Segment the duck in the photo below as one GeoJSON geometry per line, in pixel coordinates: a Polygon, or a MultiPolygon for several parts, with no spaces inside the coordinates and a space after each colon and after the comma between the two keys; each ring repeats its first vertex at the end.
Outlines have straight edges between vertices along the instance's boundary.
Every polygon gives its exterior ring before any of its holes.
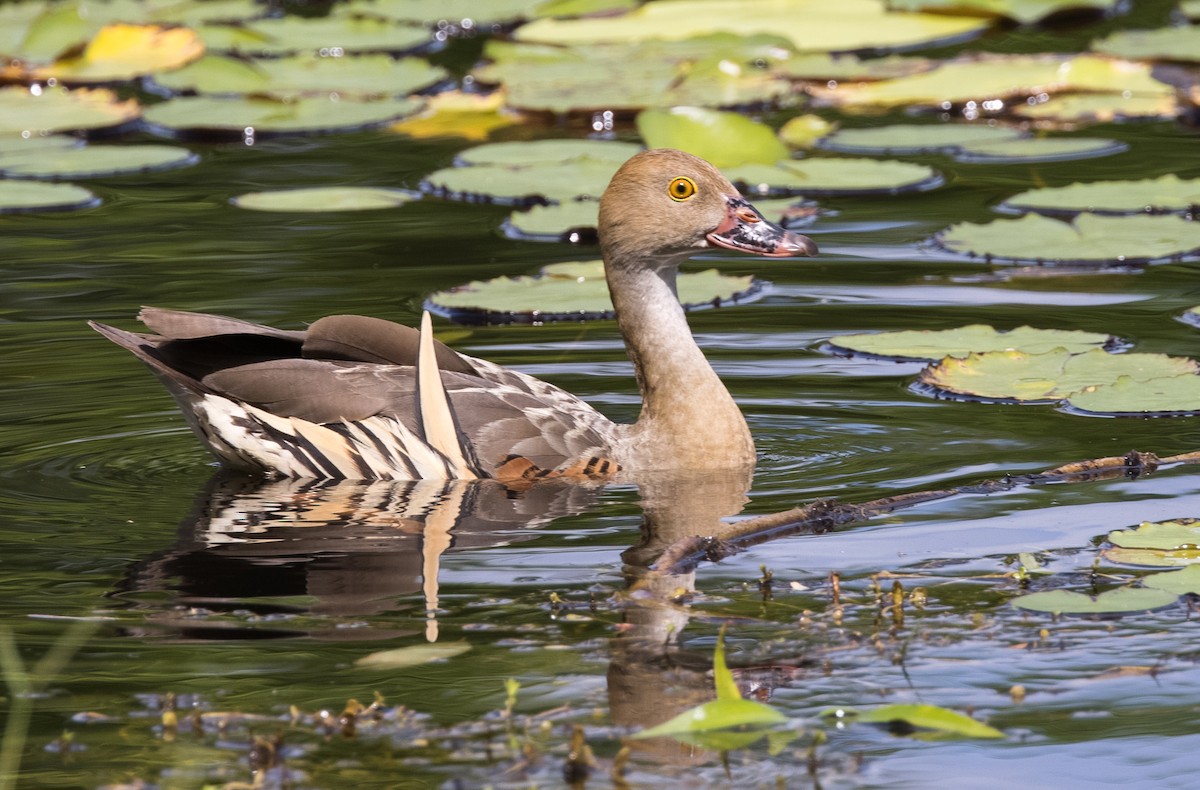
{"type": "Polygon", "coordinates": [[[416,328],[369,316],[335,315],[320,318],[303,330],[280,329],[226,316],[144,306],[137,317],[150,332],[132,332],[92,321],[89,326],[145,363],[174,397],[193,431],[224,466],[271,477],[374,480],[491,479],[518,484],[553,478],[583,483],[636,479],[641,474],[754,468],[755,446],[743,414],[693,338],[675,288],[679,265],[694,255],[717,247],[769,258],[817,255],[815,242],[765,219],[716,167],[702,159],[675,149],[648,149],[634,155],[616,171],[599,202],[598,237],[618,327],[631,360],[642,399],[641,413],[634,423],[615,423],[578,397],[535,377],[460,353],[434,339],[427,311],[416,328]]]}

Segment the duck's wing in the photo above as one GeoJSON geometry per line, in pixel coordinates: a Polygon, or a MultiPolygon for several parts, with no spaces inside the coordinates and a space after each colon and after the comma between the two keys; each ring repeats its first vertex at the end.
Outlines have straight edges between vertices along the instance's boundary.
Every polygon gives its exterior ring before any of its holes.
{"type": "Polygon", "coordinates": [[[360,316],[335,316],[319,320],[306,332],[289,332],[218,316],[148,309],[141,316],[157,334],[145,335],[94,324],[98,331],[135,354],[155,371],[180,403],[194,430],[216,455],[233,466],[297,477],[376,479],[407,479],[493,477],[512,480],[559,476],[605,479],[618,470],[607,449],[615,426],[595,410],[551,384],[459,354],[432,339],[431,333],[360,316]]]}

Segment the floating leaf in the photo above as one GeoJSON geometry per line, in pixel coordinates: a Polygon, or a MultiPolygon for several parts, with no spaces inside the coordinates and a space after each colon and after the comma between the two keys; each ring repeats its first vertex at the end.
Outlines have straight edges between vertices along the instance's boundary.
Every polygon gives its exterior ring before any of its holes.
{"type": "Polygon", "coordinates": [[[1162,522],[1142,522],[1137,528],[1111,531],[1107,536],[1107,540],[1114,545],[1124,548],[1152,549],[1165,551],[1182,550],[1200,551],[1200,520],[1192,518],[1183,518],[1162,522]]]}
{"type": "Polygon", "coordinates": [[[1118,0],[889,0],[889,7],[903,10],[948,13],[961,13],[985,16],[1001,16],[1023,24],[1031,24],[1056,14],[1084,10],[1113,10],[1118,4],[1118,0]]]}
{"type": "Polygon", "coordinates": [[[512,23],[527,18],[531,9],[540,4],[533,0],[440,0],[436,3],[431,3],[426,0],[354,0],[345,6],[346,13],[367,14],[431,26],[443,21],[460,25],[464,19],[469,21],[468,29],[486,28],[493,25],[512,23]]]}
{"type": "Polygon", "coordinates": [[[56,184],[0,179],[0,214],[26,213],[40,211],[81,209],[97,205],[100,201],[93,193],[79,186],[68,184],[56,184]]]}
{"type": "Polygon", "coordinates": [[[848,153],[912,154],[934,152],[957,152],[968,146],[978,143],[1015,140],[1024,136],[1020,130],[1007,127],[983,124],[946,123],[942,124],[898,124],[886,126],[843,129],[821,141],[820,148],[848,153]]]}
{"type": "Polygon", "coordinates": [[[735,113],[696,107],[675,107],[668,110],[650,109],[642,111],[637,117],[637,130],[648,148],[676,148],[705,159],[718,168],[727,168],[749,163],[771,163],[789,157],[788,148],[777,138],[772,128],[735,113]]]}
{"type": "MultiPolygon", "coordinates": [[[[610,318],[613,310],[600,260],[584,263],[568,263],[545,266],[537,276],[502,277],[482,282],[478,281],[430,296],[425,308],[459,323],[521,323],[610,318]]],[[[680,300],[688,310],[753,301],[759,294],[762,285],[751,276],[738,277],[728,276],[711,269],[700,272],[683,272],[678,277],[677,286],[680,300]]]]}
{"type": "Polygon", "coordinates": [[[636,144],[584,139],[548,139],[534,141],[493,143],[469,148],[458,155],[458,162],[473,165],[499,165],[520,166],[538,164],[553,164],[571,162],[584,159],[621,164],[642,150],[642,146],[636,144]]]}
{"type": "Polygon", "coordinates": [[[414,194],[397,189],[357,187],[316,187],[248,193],[232,198],[230,202],[241,208],[260,211],[283,212],[315,212],[319,213],[345,211],[375,210],[395,207],[414,200],[414,194]]]}
{"type": "Polygon", "coordinates": [[[480,195],[497,202],[521,204],[543,200],[566,202],[582,197],[599,198],[620,165],[615,162],[581,159],[563,163],[522,166],[483,165],[445,168],[430,174],[423,181],[422,188],[444,197],[460,199],[473,199],[480,195]]]}
{"type": "Polygon", "coordinates": [[[149,107],[144,114],[148,122],[180,136],[262,136],[296,134],[321,134],[359,130],[387,124],[418,109],[419,103],[406,99],[393,99],[367,102],[324,98],[306,98],[286,101],[262,97],[230,98],[184,97],[149,107]]]}
{"type": "Polygon", "coordinates": [[[10,178],[23,178],[47,180],[82,179],[160,171],[192,165],[199,161],[199,157],[187,149],[163,145],[91,145],[57,149],[52,151],[15,151],[11,153],[0,151],[0,175],[10,178]]]}
{"type": "Polygon", "coordinates": [[[156,81],[168,89],[206,94],[267,94],[276,98],[336,93],[344,97],[365,97],[405,95],[427,87],[445,78],[447,73],[422,59],[410,57],[395,59],[387,54],[333,57],[303,54],[283,58],[258,60],[252,63],[227,57],[210,56],[174,73],[158,77],[156,81]]]}
{"type": "Polygon", "coordinates": [[[1064,125],[1068,127],[1083,123],[1103,123],[1120,121],[1175,118],[1179,113],[1179,106],[1174,94],[1130,95],[1119,93],[1100,93],[1057,96],[1015,104],[1010,107],[1011,111],[1019,117],[1036,121],[1039,126],[1064,125]]]}
{"type": "MultiPolygon", "coordinates": [[[[255,36],[257,40],[242,40],[236,48],[247,55],[276,56],[300,53],[330,54],[336,56],[348,53],[380,52],[397,53],[410,52],[430,44],[432,39],[428,28],[399,23],[393,20],[369,16],[347,16],[331,15],[326,17],[308,18],[293,16],[258,20],[241,26],[243,30],[255,36]]],[[[211,49],[221,49],[221,42],[212,39],[209,35],[217,29],[207,26],[200,31],[211,49]]]]}
{"type": "Polygon", "coordinates": [[[1148,575],[1142,578],[1142,584],[1149,588],[1165,590],[1176,595],[1190,594],[1195,595],[1200,595],[1200,565],[1190,565],[1179,570],[1163,572],[1148,575]]]}
{"type": "Polygon", "coordinates": [[[563,203],[545,206],[537,205],[526,211],[514,212],[509,218],[505,227],[506,232],[514,238],[533,241],[564,241],[577,242],[585,239],[594,239],[598,222],[599,203],[595,200],[569,200],[563,203]]]}
{"type": "Polygon", "coordinates": [[[1111,547],[1104,549],[1101,553],[1106,560],[1115,564],[1150,567],[1185,567],[1196,564],[1200,564],[1200,550],[1192,549],[1164,550],[1111,547]]]}
{"type": "Polygon", "coordinates": [[[1174,593],[1162,589],[1123,587],[1104,592],[1094,597],[1066,590],[1056,590],[1032,593],[1013,599],[1013,606],[1027,610],[1057,614],[1122,614],[1147,611],[1160,608],[1174,603],[1178,596],[1174,593]]]}
{"type": "Polygon", "coordinates": [[[1037,329],[1028,326],[1002,331],[987,325],[974,324],[953,329],[941,330],[907,330],[888,332],[834,336],[828,341],[833,350],[900,360],[925,360],[934,361],[947,357],[964,357],[972,353],[995,351],[1019,351],[1029,354],[1037,354],[1059,349],[1077,353],[1096,348],[1106,348],[1116,343],[1116,339],[1108,335],[1079,331],[1037,329]]]}
{"type": "Polygon", "coordinates": [[[808,196],[838,195],[891,194],[931,189],[943,184],[942,176],[931,168],[906,162],[843,158],[807,158],[798,160],[784,160],[771,165],[752,164],[726,169],[724,174],[746,193],[760,195],[777,195],[800,194],[808,196]]]}
{"type": "Polygon", "coordinates": [[[813,114],[807,114],[790,118],[780,129],[778,135],[780,140],[789,146],[795,148],[809,148],[818,140],[834,132],[838,125],[827,121],[821,117],[813,114]]]}
{"type": "Polygon", "coordinates": [[[107,89],[80,89],[68,91],[62,88],[38,87],[31,89],[20,87],[0,87],[0,135],[11,133],[36,136],[59,132],[99,129],[118,126],[136,119],[141,115],[141,107],[134,99],[119,100],[114,92],[107,89]]]}
{"type": "Polygon", "coordinates": [[[456,137],[474,141],[486,140],[493,131],[521,123],[521,116],[514,112],[503,112],[504,97],[501,91],[484,94],[450,91],[428,97],[423,111],[416,115],[403,119],[392,126],[392,130],[415,138],[456,137]]]}
{"type": "Polygon", "coordinates": [[[1144,381],[1122,378],[1111,384],[1097,387],[1071,395],[1067,401],[1068,408],[1078,412],[1111,416],[1167,416],[1200,414],[1200,376],[1184,374],[1168,378],[1160,378],[1144,381]]]}
{"type": "Polygon", "coordinates": [[[899,722],[915,728],[936,730],[944,733],[966,737],[985,738],[1004,738],[1004,732],[957,712],[934,705],[922,704],[894,704],[879,707],[857,714],[857,720],[865,723],[892,724],[899,722]]]}
{"type": "Polygon", "coordinates": [[[1172,173],[1154,179],[1101,181],[1086,183],[1075,183],[1059,187],[1046,187],[1022,192],[1007,199],[1004,203],[1006,207],[1048,214],[1069,214],[1083,212],[1119,214],[1140,214],[1148,212],[1187,211],[1200,206],[1200,179],[1181,179],[1172,173]]]}
{"type": "Polygon", "coordinates": [[[954,156],[959,162],[980,164],[1013,164],[1080,160],[1113,155],[1128,150],[1128,145],[1111,139],[1074,137],[1076,138],[1042,138],[1020,139],[973,144],[964,147],[954,156]]]}
{"type": "Polygon", "coordinates": [[[996,220],[985,224],[961,223],[941,232],[935,239],[944,249],[990,260],[1095,264],[1116,264],[1149,263],[1174,259],[1200,251],[1200,224],[1177,216],[1103,216],[1082,213],[1070,223],[1037,215],[1027,215],[1017,219],[996,220]]]}
{"type": "Polygon", "coordinates": [[[179,68],[201,56],[204,51],[204,45],[192,30],[185,28],[165,28],[154,25],[113,24],[103,27],[78,56],[69,57],[47,66],[37,67],[27,71],[19,64],[0,71],[0,76],[12,79],[27,79],[44,80],[52,78],[71,83],[127,80],[142,75],[179,68]]]}
{"type": "Polygon", "coordinates": [[[455,657],[471,650],[471,645],[465,642],[456,642],[452,643],[438,643],[420,644],[372,653],[354,661],[356,667],[372,669],[384,669],[391,670],[409,668],[455,657]]]}
{"type": "Polygon", "coordinates": [[[949,357],[923,370],[917,379],[920,383],[946,393],[988,400],[1027,402],[1047,402],[1065,398],[1094,387],[1114,383],[1124,376],[1141,381],[1199,372],[1200,368],[1194,360],[1157,354],[1110,354],[1098,348],[1074,355],[1062,348],[1034,355],[1017,351],[997,351],[969,355],[963,358],[949,357]]]}
{"type": "Polygon", "coordinates": [[[893,13],[884,3],[873,0],[842,0],[834,5],[825,0],[703,0],[670,0],[643,5],[625,14],[592,19],[542,19],[520,27],[515,34],[518,40],[554,44],[592,44],[602,42],[633,42],[651,40],[678,40],[720,31],[740,35],[768,34],[783,37],[799,50],[828,51],[884,50],[923,46],[970,37],[982,33],[988,23],[978,20],[926,14],[893,13]]]}
{"type": "Polygon", "coordinates": [[[1200,27],[1192,26],[1166,27],[1150,30],[1124,30],[1115,32],[1093,43],[1092,47],[1095,51],[1133,60],[1164,60],[1190,62],[1200,62],[1200,27]]]}
{"type": "Polygon", "coordinates": [[[863,58],[847,54],[833,55],[826,53],[800,53],[786,60],[776,68],[780,73],[794,80],[806,80],[826,83],[825,87],[832,88],[842,81],[876,81],[908,76],[937,68],[938,61],[924,58],[896,56],[863,58]]]}

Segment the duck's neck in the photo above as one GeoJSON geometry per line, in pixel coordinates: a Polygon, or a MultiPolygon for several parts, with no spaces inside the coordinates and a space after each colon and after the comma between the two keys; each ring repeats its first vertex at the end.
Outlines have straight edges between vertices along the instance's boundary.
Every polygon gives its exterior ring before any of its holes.
{"type": "Polygon", "coordinates": [[[737,405],[696,344],[676,294],[677,264],[655,270],[636,266],[608,266],[607,275],[618,322],[634,366],[643,401],[640,418],[629,430],[631,457],[629,466],[658,469],[727,469],[752,466],[756,456],[747,424],[737,405]]]}

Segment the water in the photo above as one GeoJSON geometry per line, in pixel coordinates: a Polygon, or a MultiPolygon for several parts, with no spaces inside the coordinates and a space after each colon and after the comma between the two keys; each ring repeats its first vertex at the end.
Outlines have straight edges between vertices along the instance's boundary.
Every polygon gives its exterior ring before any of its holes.
{"type": "MultiPolygon", "coordinates": [[[[129,327],[140,304],[217,312],[294,329],[328,312],[357,312],[415,324],[426,294],[474,279],[522,273],[595,251],[505,240],[497,229],[507,209],[423,200],[392,211],[302,216],[242,212],[227,201],[244,191],[328,183],[412,187],[462,147],[377,133],[253,145],[191,144],[203,162],[183,171],[87,183],[105,202],[88,212],[0,217],[6,284],[0,292],[3,439],[0,481],[0,612],[28,665],[47,652],[75,617],[96,619],[97,629],[33,703],[20,784],[43,787],[99,786],[136,779],[174,788],[251,779],[252,737],[283,733],[282,763],[301,786],[428,786],[456,776],[464,783],[558,783],[571,723],[582,724],[601,761],[614,758],[622,727],[641,727],[704,699],[718,622],[730,620],[730,662],[794,721],[809,721],[825,708],[918,700],[973,713],[1007,732],[1005,741],[918,740],[862,726],[831,730],[814,772],[821,786],[1188,785],[1200,728],[1193,614],[1187,601],[1155,613],[1110,620],[1053,619],[1012,609],[1014,555],[1036,551],[1057,585],[1085,589],[1103,535],[1144,521],[1200,515],[1200,484],[1189,466],[1149,476],[957,497],[823,533],[782,538],[674,578],[647,576],[644,566],[671,539],[712,532],[717,514],[737,511],[737,480],[650,492],[646,508],[633,488],[549,491],[513,500],[502,492],[282,484],[267,489],[220,477],[160,386],[136,361],[85,328],[87,318],[129,327]],[[377,693],[412,712],[361,725],[355,739],[324,732],[313,717],[377,693]],[[429,643],[469,642],[468,654],[391,672],[354,667],[363,654],[429,643]],[[874,575],[927,594],[900,622],[876,599],[874,575]],[[520,680],[516,711],[535,718],[514,734],[498,721],[506,677],[520,680]],[[165,694],[175,694],[183,723],[176,734],[160,726],[165,694]],[[522,765],[510,737],[546,755],[540,764],[522,765]],[[835,615],[829,573],[841,574],[843,614],[835,615]],[[421,516],[412,500],[441,502],[440,517],[421,516]],[[765,565],[775,575],[769,597],[758,586],[765,565]],[[188,725],[191,710],[211,713],[204,727],[188,725]],[[685,593],[671,604],[638,592],[685,593]]],[[[1128,141],[1130,152],[1105,159],[1038,166],[969,166],[918,156],[946,173],[948,187],[914,196],[832,200],[810,233],[823,247],[819,259],[771,262],[709,254],[701,264],[772,280],[771,293],[755,304],[693,314],[696,336],[746,412],[761,455],[743,516],[771,513],[825,497],[856,501],[969,483],[1137,449],[1165,455],[1196,449],[1194,419],[1102,420],[1052,409],[929,400],[907,386],[920,366],[826,356],[818,346],[833,333],[952,326],[980,322],[1113,332],[1147,351],[1194,355],[1196,330],[1175,318],[1200,300],[1193,262],[1106,273],[1025,272],[950,258],[925,240],[950,222],[987,220],[999,199],[1037,183],[1200,174],[1196,131],[1171,124],[1095,126],[1086,133],[1128,141]]],[[[636,390],[613,323],[456,329],[456,348],[535,374],[580,395],[617,420],[637,416],[636,390]]],[[[720,757],[655,740],[634,750],[627,779],[633,784],[723,785],[720,757]]],[[[810,784],[806,735],[771,755],[763,745],[733,753],[729,770],[739,786],[810,784]]],[[[1098,584],[1133,572],[1102,565],[1098,584]]]]}

